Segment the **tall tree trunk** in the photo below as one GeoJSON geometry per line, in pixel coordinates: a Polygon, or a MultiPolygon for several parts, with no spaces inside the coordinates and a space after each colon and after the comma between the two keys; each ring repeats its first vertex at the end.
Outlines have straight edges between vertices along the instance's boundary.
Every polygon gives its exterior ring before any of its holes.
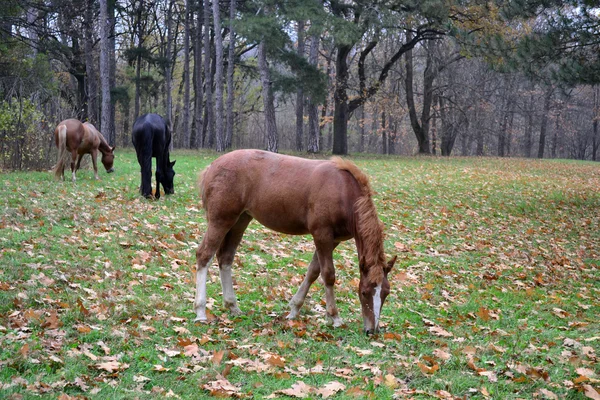
{"type": "Polygon", "coordinates": [[[386,113],[384,109],[381,114],[381,121],[382,141],[382,154],[388,154],[388,138],[386,122],[386,113]]]}
{"type": "Polygon", "coordinates": [[[593,126],[592,149],[592,160],[595,161],[597,160],[597,150],[600,143],[600,139],[598,136],[598,118],[600,118],[600,94],[599,92],[600,86],[596,85],[593,88],[593,126]]]}
{"type": "Polygon", "coordinates": [[[538,158],[543,158],[544,156],[545,145],[547,128],[548,116],[550,108],[553,91],[552,88],[548,87],[544,99],[544,106],[541,123],[539,144],[538,151],[538,158]]]}
{"type": "Polygon", "coordinates": [[[533,137],[534,112],[533,108],[534,104],[534,96],[533,92],[534,86],[532,83],[531,87],[531,91],[528,102],[527,115],[527,119],[524,136],[524,155],[527,159],[531,157],[531,152],[533,144],[532,135],[533,137]]]}
{"type": "Polygon", "coordinates": [[[366,134],[365,123],[365,105],[363,104],[364,105],[360,107],[360,112],[357,116],[357,121],[359,125],[359,153],[363,153],[365,150],[365,138],[366,134]]]}
{"type": "Polygon", "coordinates": [[[216,57],[215,61],[216,65],[215,78],[215,98],[216,104],[215,123],[216,145],[216,149],[219,153],[225,150],[223,103],[223,41],[221,31],[219,1],[213,0],[213,23],[215,34],[215,53],[216,57]]]}
{"type": "Polygon", "coordinates": [[[198,6],[196,28],[196,35],[194,48],[195,58],[194,68],[196,77],[195,86],[195,136],[195,143],[192,143],[193,148],[204,147],[205,141],[203,126],[204,122],[202,116],[203,111],[204,91],[203,87],[204,81],[202,74],[202,47],[203,8],[203,4],[202,0],[198,0],[198,6]]]}
{"type": "Polygon", "coordinates": [[[212,11],[210,0],[204,0],[204,40],[203,44],[204,60],[205,95],[206,96],[205,109],[205,118],[204,125],[205,127],[206,147],[212,148],[214,144],[214,132],[213,127],[214,123],[213,104],[212,80],[211,61],[212,56],[211,45],[211,38],[210,19],[212,11]]]}
{"type": "Polygon", "coordinates": [[[111,102],[110,83],[110,48],[108,19],[107,0],[100,0],[100,15],[99,19],[100,35],[100,76],[102,92],[102,103],[101,124],[101,128],[105,136],[110,137],[111,102]]]}
{"type": "MultiPolygon", "coordinates": [[[[108,6],[108,16],[110,32],[109,33],[109,78],[110,90],[116,87],[116,36],[115,31],[116,27],[115,6],[115,1],[109,1],[108,6]]],[[[106,139],[110,145],[115,145],[117,142],[116,132],[115,115],[116,115],[115,102],[111,100],[110,103],[110,112],[108,133],[105,134],[106,139]]]]}
{"type": "Polygon", "coordinates": [[[136,31],[138,38],[137,48],[136,63],[135,95],[134,114],[134,121],[138,118],[140,114],[140,98],[141,74],[142,48],[144,40],[144,34],[142,31],[142,15],[144,4],[144,0],[139,0],[139,4],[136,11],[135,31],[136,31]]]}
{"type": "Polygon", "coordinates": [[[348,81],[348,69],[347,58],[353,46],[352,45],[337,45],[336,66],[336,73],[334,99],[333,141],[333,146],[332,153],[338,155],[345,155],[348,153],[347,144],[347,139],[348,105],[348,97],[347,93],[348,81]]]}
{"type": "Polygon", "coordinates": [[[558,112],[556,116],[555,123],[555,129],[553,134],[553,138],[551,148],[551,157],[552,159],[556,158],[556,153],[558,142],[558,135],[560,122],[560,112],[558,112]]]}
{"type": "MultiPolygon", "coordinates": [[[[304,120],[304,96],[303,87],[298,87],[296,94],[296,151],[303,151],[303,140],[304,132],[303,134],[304,120]]],[[[301,20],[297,24],[297,29],[298,43],[297,52],[300,57],[304,57],[305,49],[305,34],[304,30],[305,26],[305,21],[301,20]]]]}
{"type": "Polygon", "coordinates": [[[258,65],[260,72],[262,87],[262,94],[264,107],[265,123],[266,145],[267,151],[278,152],[278,134],[276,124],[276,119],[273,94],[269,68],[266,57],[266,45],[264,40],[260,42],[258,54],[258,65]]]}
{"type": "MultiPolygon", "coordinates": [[[[434,77],[432,72],[431,57],[428,52],[427,61],[427,65],[424,74],[424,94],[422,114],[420,123],[417,115],[414,98],[413,79],[414,69],[413,64],[412,49],[405,51],[405,65],[406,73],[405,82],[407,105],[409,110],[409,114],[411,125],[417,139],[418,145],[418,152],[421,154],[430,154],[429,127],[429,116],[432,98],[432,86],[434,77]]],[[[406,39],[408,43],[412,40],[412,33],[407,30],[406,39]]]]}
{"type": "Polygon", "coordinates": [[[185,7],[184,30],[184,61],[183,70],[184,88],[183,111],[183,146],[186,148],[190,148],[190,92],[190,44],[189,46],[190,38],[190,0],[185,0],[185,7]]]}
{"type": "Polygon", "coordinates": [[[86,106],[88,119],[92,124],[96,125],[98,121],[97,94],[97,82],[94,59],[93,53],[94,37],[93,35],[94,29],[93,7],[95,2],[94,0],[87,0],[87,4],[85,14],[85,47],[86,69],[86,76],[87,102],[86,106]]]}
{"type": "Polygon", "coordinates": [[[229,31],[230,38],[228,52],[227,75],[226,82],[227,80],[226,121],[225,148],[232,148],[232,143],[234,120],[234,93],[235,89],[234,84],[234,73],[235,51],[235,44],[236,40],[234,23],[236,14],[236,0],[230,0],[229,31]]]}
{"type": "MultiPolygon", "coordinates": [[[[307,149],[309,153],[318,153],[320,150],[320,145],[319,141],[320,137],[320,131],[318,109],[318,105],[311,95],[308,104],[308,111],[307,111],[309,120],[308,125],[309,130],[308,137],[307,149]]],[[[319,35],[313,35],[311,38],[311,43],[309,53],[309,63],[316,67],[318,63],[319,35]]]]}
{"type": "Polygon", "coordinates": [[[173,128],[172,123],[173,123],[172,108],[172,68],[171,64],[172,54],[173,28],[173,23],[172,16],[174,4],[174,0],[168,0],[166,20],[167,37],[166,40],[165,61],[164,65],[165,85],[166,96],[165,103],[165,118],[171,132],[173,132],[173,128]]]}

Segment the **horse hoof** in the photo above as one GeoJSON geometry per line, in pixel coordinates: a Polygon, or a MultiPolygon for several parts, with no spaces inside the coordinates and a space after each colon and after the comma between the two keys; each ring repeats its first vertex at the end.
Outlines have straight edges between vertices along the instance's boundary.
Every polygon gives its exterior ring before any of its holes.
{"type": "Polygon", "coordinates": [[[230,308],[230,314],[233,316],[239,316],[243,315],[243,312],[237,307],[233,308],[230,308]]]}
{"type": "Polygon", "coordinates": [[[201,318],[202,317],[197,317],[194,319],[194,323],[200,322],[201,323],[207,323],[208,321],[209,320],[205,317],[201,318]]]}

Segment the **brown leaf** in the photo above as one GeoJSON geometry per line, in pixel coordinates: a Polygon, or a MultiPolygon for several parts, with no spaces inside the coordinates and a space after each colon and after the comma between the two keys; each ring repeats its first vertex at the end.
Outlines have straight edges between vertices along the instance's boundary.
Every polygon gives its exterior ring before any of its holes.
{"type": "Polygon", "coordinates": [[[225,353],[223,350],[219,350],[221,351],[215,351],[214,350],[213,355],[211,360],[214,365],[220,365],[222,360],[225,353]]]}
{"type": "Polygon", "coordinates": [[[441,349],[436,349],[433,351],[433,355],[438,358],[445,361],[450,359],[452,356],[451,354],[441,349]]]}
{"type": "Polygon", "coordinates": [[[58,316],[56,310],[51,310],[42,325],[43,328],[48,329],[57,329],[61,324],[58,318],[58,316]]]}
{"type": "Polygon", "coordinates": [[[595,400],[600,400],[600,395],[596,389],[590,385],[588,384],[586,384],[581,386],[584,390],[584,395],[589,398],[595,400]]]}
{"type": "Polygon", "coordinates": [[[429,330],[430,332],[437,336],[446,337],[451,337],[454,335],[453,334],[445,330],[439,326],[433,326],[429,328],[429,330]]]}
{"type": "Polygon", "coordinates": [[[339,382],[335,381],[331,381],[323,386],[323,387],[318,389],[316,392],[324,398],[328,398],[334,395],[338,392],[343,390],[347,387],[345,385],[339,382]]]}
{"type": "Polygon", "coordinates": [[[558,400],[558,396],[554,393],[549,390],[543,388],[539,390],[539,393],[543,395],[545,399],[556,400],[558,400]]]}
{"type": "Polygon", "coordinates": [[[110,373],[112,373],[116,371],[121,371],[128,368],[130,366],[127,364],[122,363],[115,361],[107,361],[109,362],[104,362],[96,364],[96,368],[100,370],[104,370],[110,373]]]}
{"type": "Polygon", "coordinates": [[[225,378],[221,377],[221,378],[203,385],[202,387],[206,390],[209,391],[212,396],[219,397],[232,397],[241,395],[240,389],[232,384],[225,378]]]}
{"type": "Polygon", "coordinates": [[[303,398],[307,397],[314,392],[314,388],[308,385],[301,381],[294,383],[291,388],[277,391],[274,393],[279,393],[284,394],[291,397],[303,398]]]}
{"type": "Polygon", "coordinates": [[[267,363],[274,366],[284,367],[285,365],[285,359],[282,357],[278,355],[274,354],[270,354],[266,359],[267,363]]]}

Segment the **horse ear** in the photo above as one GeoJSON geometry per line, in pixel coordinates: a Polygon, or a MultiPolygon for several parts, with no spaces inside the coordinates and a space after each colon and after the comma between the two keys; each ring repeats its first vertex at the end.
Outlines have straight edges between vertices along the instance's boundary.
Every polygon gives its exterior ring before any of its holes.
{"type": "Polygon", "coordinates": [[[114,152],[115,148],[116,150],[116,145],[111,148],[111,152],[114,152]]]}
{"type": "Polygon", "coordinates": [[[384,270],[385,274],[387,275],[392,269],[397,259],[397,255],[395,255],[387,264],[384,270]]]}
{"type": "Polygon", "coordinates": [[[174,161],[169,163],[170,167],[173,167],[175,165],[176,161],[177,160],[174,161]]]}

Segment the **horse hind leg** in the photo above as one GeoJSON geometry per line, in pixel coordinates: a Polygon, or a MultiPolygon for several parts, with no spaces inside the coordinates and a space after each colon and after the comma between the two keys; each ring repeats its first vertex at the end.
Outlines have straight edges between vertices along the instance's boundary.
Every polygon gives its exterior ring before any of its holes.
{"type": "Polygon", "coordinates": [[[237,248],[241,241],[244,233],[248,225],[253,218],[244,212],[239,218],[235,225],[232,227],[223,240],[217,252],[217,256],[223,297],[223,304],[225,308],[229,310],[232,315],[241,315],[242,311],[238,307],[232,279],[232,266],[237,248]]]}
{"type": "Polygon", "coordinates": [[[214,256],[230,229],[235,225],[236,221],[222,221],[214,222],[214,220],[209,220],[208,228],[205,235],[196,252],[196,295],[194,305],[196,313],[195,321],[207,322],[206,309],[206,284],[208,269],[212,263],[214,256]]]}
{"type": "Polygon", "coordinates": [[[294,319],[298,316],[300,309],[304,303],[305,299],[310,287],[313,283],[318,277],[320,273],[320,266],[318,257],[316,251],[313,255],[312,261],[310,263],[307,272],[303,281],[299,287],[296,293],[292,298],[289,303],[290,309],[287,319],[294,319]]]}

